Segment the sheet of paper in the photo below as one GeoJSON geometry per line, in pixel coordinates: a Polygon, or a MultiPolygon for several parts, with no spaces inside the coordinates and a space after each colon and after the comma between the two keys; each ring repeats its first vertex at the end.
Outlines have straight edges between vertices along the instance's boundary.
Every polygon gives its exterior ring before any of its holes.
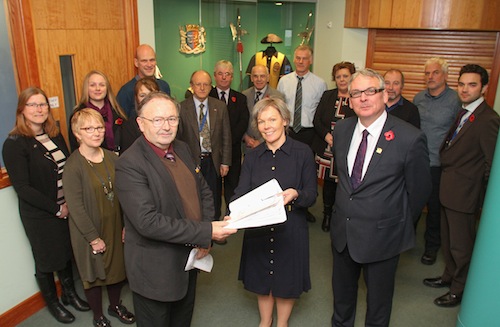
{"type": "Polygon", "coordinates": [[[213,267],[213,257],[209,254],[208,254],[204,257],[200,259],[196,259],[196,255],[199,249],[193,248],[190,253],[185,267],[185,271],[187,271],[196,268],[210,273],[213,267]]]}
{"type": "Polygon", "coordinates": [[[273,179],[230,203],[229,208],[231,213],[229,223],[225,228],[232,228],[239,229],[264,226],[281,223],[286,221],[286,212],[284,206],[283,198],[281,194],[283,192],[279,184],[276,179],[273,179]]]}

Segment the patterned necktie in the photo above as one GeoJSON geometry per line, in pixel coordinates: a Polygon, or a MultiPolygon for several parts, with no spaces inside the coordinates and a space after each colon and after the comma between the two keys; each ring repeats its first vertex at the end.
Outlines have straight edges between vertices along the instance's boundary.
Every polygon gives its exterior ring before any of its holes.
{"type": "Polygon", "coordinates": [[[221,94],[220,99],[222,101],[227,104],[225,96],[225,91],[221,91],[220,94],[221,94]]]}
{"type": "Polygon", "coordinates": [[[200,137],[202,138],[202,145],[205,150],[209,152],[211,152],[210,132],[206,117],[205,118],[206,114],[203,109],[204,108],[204,104],[202,102],[199,106],[200,109],[199,122],[200,137]]]}
{"type": "Polygon", "coordinates": [[[354,191],[361,183],[363,167],[365,159],[367,147],[367,137],[369,134],[366,128],[363,132],[362,140],[359,146],[354,163],[351,175],[351,183],[354,191]]]}
{"type": "Polygon", "coordinates": [[[450,131],[447,137],[446,142],[447,145],[454,139],[460,130],[461,128],[461,122],[464,115],[468,112],[467,110],[462,108],[457,117],[454,123],[454,129],[450,130],[450,131]]]}
{"type": "Polygon", "coordinates": [[[294,115],[293,120],[293,124],[292,128],[295,133],[298,133],[302,127],[301,124],[301,120],[302,98],[302,83],[303,77],[297,76],[298,80],[296,92],[295,103],[294,115]]]}
{"type": "Polygon", "coordinates": [[[261,97],[262,92],[258,91],[256,93],[255,101],[254,99],[254,104],[256,104],[260,99],[260,95],[261,97]]]}

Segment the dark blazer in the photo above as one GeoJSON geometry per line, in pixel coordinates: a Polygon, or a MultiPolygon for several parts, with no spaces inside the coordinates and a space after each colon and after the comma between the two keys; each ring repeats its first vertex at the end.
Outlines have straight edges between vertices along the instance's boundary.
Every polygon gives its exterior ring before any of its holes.
{"type": "MultiPolygon", "coordinates": [[[[232,150],[230,125],[228,112],[225,104],[221,101],[211,97],[208,97],[209,116],[212,151],[212,158],[218,177],[220,173],[219,165],[223,164],[231,166],[232,150]]],[[[200,161],[201,150],[200,143],[198,119],[193,97],[191,97],[181,102],[180,121],[177,138],[187,143],[189,147],[196,164],[200,166],[200,161]]]]}
{"type": "Polygon", "coordinates": [[[188,219],[185,214],[180,196],[173,180],[161,161],[142,135],[116,162],[116,191],[124,213],[125,231],[125,265],[131,290],[149,299],[166,302],[177,301],[183,298],[187,292],[189,272],[184,271],[189,253],[194,246],[205,248],[210,247],[212,229],[210,222],[214,215],[214,211],[212,194],[201,174],[195,174],[195,165],[188,147],[185,143],[175,140],[173,144],[177,160],[182,160],[195,177],[197,185],[197,193],[193,195],[193,200],[199,200],[203,221],[198,223],[188,219]]]}
{"type": "Polygon", "coordinates": [[[418,107],[403,97],[401,97],[403,104],[396,107],[388,112],[391,114],[409,123],[418,128],[420,128],[420,117],[418,107]]]}
{"type": "Polygon", "coordinates": [[[354,116],[357,116],[349,106],[342,106],[339,110],[335,110],[335,105],[338,95],[338,89],[332,89],[324,92],[318,105],[314,116],[313,123],[315,134],[311,147],[316,154],[323,155],[325,149],[327,145],[326,141],[324,139],[327,133],[331,132],[331,122],[354,116]]]}
{"type": "MultiPolygon", "coordinates": [[[[440,198],[442,205],[453,210],[465,213],[476,213],[482,204],[480,200],[484,194],[492,163],[500,123],[500,119],[497,113],[484,101],[473,113],[465,123],[460,131],[448,146],[445,141],[440,149],[440,154],[442,171],[441,175],[440,198]]],[[[456,126],[452,126],[450,130],[454,130],[456,126]]]]}
{"type": "Polygon", "coordinates": [[[347,245],[353,260],[359,263],[367,263],[385,260],[413,247],[415,243],[414,221],[418,218],[423,207],[428,199],[431,189],[431,182],[428,151],[424,134],[409,124],[388,114],[386,121],[365,175],[361,184],[356,190],[352,189],[347,163],[347,157],[352,137],[357,121],[356,116],[338,122],[334,130],[334,153],[339,181],[336,193],[336,200],[332,214],[331,235],[333,245],[338,252],[342,252],[347,245]],[[395,137],[389,141],[384,134],[390,130],[395,137]]]}
{"type": "MultiPolygon", "coordinates": [[[[238,146],[241,150],[241,143],[243,136],[247,129],[248,125],[249,117],[249,113],[247,105],[247,99],[245,95],[230,88],[229,92],[227,104],[227,109],[229,116],[230,124],[231,128],[232,144],[238,146]]],[[[216,88],[212,88],[211,92],[208,95],[214,98],[219,99],[216,88]]]]}

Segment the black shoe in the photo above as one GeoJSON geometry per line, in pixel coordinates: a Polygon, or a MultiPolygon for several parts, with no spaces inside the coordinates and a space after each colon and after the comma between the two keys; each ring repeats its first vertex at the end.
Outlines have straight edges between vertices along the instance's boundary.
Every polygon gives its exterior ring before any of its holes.
{"type": "Polygon", "coordinates": [[[67,323],[72,323],[75,319],[74,315],[66,309],[57,301],[58,302],[54,302],[47,305],[49,311],[55,318],[58,322],[69,324],[67,323]]]}
{"type": "Polygon", "coordinates": [[[437,254],[434,252],[427,251],[422,255],[421,259],[421,263],[427,265],[433,265],[436,261],[437,254]]]}
{"type": "Polygon", "coordinates": [[[76,310],[84,312],[84,311],[88,311],[91,309],[90,308],[87,302],[83,300],[74,292],[75,293],[67,293],[69,294],[62,293],[61,297],[61,301],[65,306],[70,305],[72,305],[76,310]]]}
{"type": "Polygon", "coordinates": [[[427,278],[423,280],[423,284],[429,287],[438,288],[449,287],[451,284],[451,282],[449,282],[443,281],[441,277],[438,277],[434,278],[427,278]]]}
{"type": "Polygon", "coordinates": [[[329,232],[330,230],[330,225],[331,215],[324,215],[323,221],[322,224],[322,230],[325,232],[329,232]]]}
{"type": "Polygon", "coordinates": [[[93,320],[93,326],[98,327],[111,327],[110,321],[106,318],[106,317],[102,316],[96,320],[93,320]]]}
{"type": "Polygon", "coordinates": [[[116,306],[112,307],[108,307],[108,314],[119,319],[122,323],[127,324],[132,324],[136,321],[134,314],[128,311],[126,307],[121,304],[121,301],[120,304],[116,306]]]}
{"type": "Polygon", "coordinates": [[[437,298],[434,300],[434,304],[441,307],[454,307],[460,304],[461,303],[462,295],[459,295],[448,292],[442,296],[437,298]]]}
{"type": "Polygon", "coordinates": [[[307,221],[312,223],[316,222],[316,218],[308,211],[306,211],[306,219],[307,221]]]}

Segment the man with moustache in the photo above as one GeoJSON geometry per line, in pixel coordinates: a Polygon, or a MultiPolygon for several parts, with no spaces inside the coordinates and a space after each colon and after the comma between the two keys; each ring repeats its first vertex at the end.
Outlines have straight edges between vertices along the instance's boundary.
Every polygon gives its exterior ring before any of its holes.
{"type": "Polygon", "coordinates": [[[179,105],[167,95],[161,92],[152,92],[139,104],[137,121],[143,134],[118,160],[116,166],[116,183],[115,188],[123,210],[125,226],[125,261],[128,281],[132,292],[137,326],[190,326],[195,300],[197,270],[184,271],[190,251],[194,248],[198,249],[197,257],[200,258],[208,254],[212,240],[223,240],[237,230],[223,228],[227,222],[212,222],[214,212],[212,194],[204,179],[195,169],[195,163],[186,144],[175,139],[179,122],[179,105]]]}
{"type": "Polygon", "coordinates": [[[404,87],[404,75],[399,69],[390,69],[384,74],[385,86],[388,96],[388,100],[386,107],[387,112],[409,123],[418,128],[420,128],[420,118],[418,108],[412,103],[402,96],[402,91],[404,87]]]}
{"type": "MultiPolygon", "coordinates": [[[[156,54],[152,47],[146,44],[138,46],[135,53],[134,64],[138,71],[138,74],[128,82],[121,87],[117,95],[117,100],[129,118],[132,118],[136,116],[135,109],[135,105],[134,88],[137,81],[141,78],[148,77],[153,77],[154,79],[156,68],[156,54]]],[[[159,86],[160,90],[170,95],[170,88],[168,83],[164,80],[155,78],[155,79],[159,86]]]]}
{"type": "Polygon", "coordinates": [[[179,129],[177,138],[187,143],[190,149],[194,160],[198,168],[205,178],[213,194],[215,210],[214,220],[219,220],[221,215],[222,178],[226,176],[232,161],[232,144],[230,120],[225,103],[215,98],[209,96],[212,86],[212,82],[210,74],[202,69],[193,73],[190,80],[190,85],[193,90],[193,95],[181,102],[180,119],[179,129]]]}
{"type": "Polygon", "coordinates": [[[441,244],[440,229],[440,216],[441,204],[439,199],[441,171],[441,165],[439,153],[439,149],[444,140],[460,109],[460,101],[456,91],[452,90],[447,84],[448,70],[448,64],[443,58],[430,58],[425,64],[425,80],[427,88],[417,94],[414,98],[413,103],[418,107],[421,129],[426,135],[430,161],[430,168],[432,179],[432,191],[427,203],[426,227],[424,236],[425,242],[425,251],[421,258],[421,262],[427,265],[431,265],[435,263],[438,250],[441,244]]]}
{"type": "Polygon", "coordinates": [[[228,205],[238,183],[241,170],[241,164],[242,156],[241,145],[243,137],[248,125],[249,119],[246,96],[235,90],[231,89],[231,85],[234,71],[232,63],[226,60],[219,60],[214,67],[214,76],[216,83],[216,87],[212,88],[209,95],[214,98],[219,99],[226,104],[229,117],[232,141],[232,155],[231,168],[223,179],[224,187],[224,197],[226,205],[228,205]]]}
{"type": "Polygon", "coordinates": [[[488,87],[488,73],[483,67],[473,64],[469,64],[462,67],[459,74],[458,94],[462,103],[462,109],[450,129],[440,150],[442,172],[441,181],[440,199],[442,204],[441,215],[441,233],[443,254],[445,262],[445,268],[443,274],[436,278],[429,278],[424,280],[424,285],[437,288],[449,287],[450,291],[434,300],[435,305],[443,307],[452,307],[460,304],[468,273],[476,232],[476,219],[480,210],[492,164],[500,123],[499,115],[486,103],[483,96],[488,87]]]}
{"type": "Polygon", "coordinates": [[[350,106],[357,115],[337,122],[333,135],[334,141],[333,150],[338,178],[335,204],[332,212],[331,234],[333,258],[333,273],[334,313],[331,326],[354,326],[358,289],[358,281],[362,270],[367,289],[367,308],[365,326],[388,326],[391,313],[395,276],[400,253],[415,246],[414,219],[422,209],[428,197],[431,187],[428,153],[424,134],[416,128],[389,114],[385,110],[388,96],[384,88],[384,78],[372,69],[365,69],[354,74],[349,82],[350,106]]]}
{"type": "Polygon", "coordinates": [[[277,97],[285,101],[284,97],[280,92],[268,85],[270,77],[269,72],[267,67],[263,65],[255,65],[251,70],[250,78],[253,84],[253,86],[243,91],[243,93],[247,98],[247,104],[250,118],[247,130],[243,137],[246,148],[254,148],[260,144],[263,140],[257,129],[252,126],[251,119],[254,105],[261,100],[268,97],[277,97]]]}

